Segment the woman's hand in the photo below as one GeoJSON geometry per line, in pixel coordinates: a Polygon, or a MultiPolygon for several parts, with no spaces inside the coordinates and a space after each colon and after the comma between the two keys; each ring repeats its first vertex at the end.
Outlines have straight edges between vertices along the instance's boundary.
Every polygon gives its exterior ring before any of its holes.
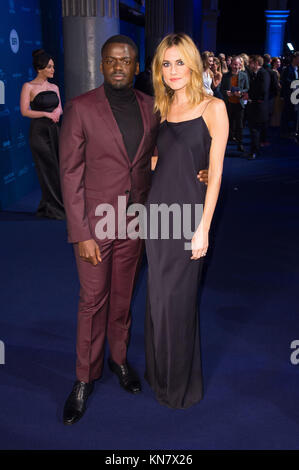
{"type": "Polygon", "coordinates": [[[198,259],[201,257],[205,256],[207,252],[209,243],[208,240],[208,235],[209,233],[207,229],[206,231],[200,223],[197,229],[192,238],[191,244],[192,252],[192,257],[189,259],[198,259]]]}
{"type": "Polygon", "coordinates": [[[60,118],[60,111],[57,107],[53,112],[49,113],[45,113],[45,117],[46,117],[52,120],[53,122],[58,123],[60,118]]]}

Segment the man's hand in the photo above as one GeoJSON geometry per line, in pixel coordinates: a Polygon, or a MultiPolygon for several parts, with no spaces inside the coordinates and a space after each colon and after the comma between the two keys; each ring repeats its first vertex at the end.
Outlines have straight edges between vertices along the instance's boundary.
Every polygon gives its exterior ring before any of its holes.
{"type": "Polygon", "coordinates": [[[98,245],[94,239],[91,239],[86,241],[80,242],[78,243],[79,253],[80,258],[85,261],[90,263],[94,266],[95,266],[99,263],[97,262],[102,262],[102,260],[100,250],[98,245]]]}
{"type": "Polygon", "coordinates": [[[203,169],[205,170],[202,170],[198,173],[197,178],[198,178],[200,182],[204,182],[207,186],[208,184],[208,169],[203,169]]]}

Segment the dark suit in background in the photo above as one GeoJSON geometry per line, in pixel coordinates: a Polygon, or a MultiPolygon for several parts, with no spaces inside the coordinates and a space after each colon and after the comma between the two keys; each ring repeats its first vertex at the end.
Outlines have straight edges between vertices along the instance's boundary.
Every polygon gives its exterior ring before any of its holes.
{"type": "Polygon", "coordinates": [[[260,140],[261,132],[265,132],[269,117],[269,102],[270,80],[270,74],[262,66],[257,73],[252,72],[250,76],[249,99],[247,110],[248,121],[251,137],[251,153],[256,154],[260,148],[260,140]]]}
{"type": "Polygon", "coordinates": [[[270,64],[264,64],[263,67],[268,73],[270,77],[269,98],[268,105],[268,109],[269,113],[267,125],[262,128],[262,129],[260,138],[262,143],[267,141],[267,133],[272,117],[274,111],[274,107],[275,99],[279,92],[280,91],[278,79],[278,74],[271,68],[270,64]]]}

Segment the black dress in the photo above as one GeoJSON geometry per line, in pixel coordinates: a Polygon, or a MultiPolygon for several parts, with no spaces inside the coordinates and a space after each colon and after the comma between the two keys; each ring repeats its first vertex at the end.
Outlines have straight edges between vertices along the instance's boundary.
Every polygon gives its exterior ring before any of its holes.
{"type": "MultiPolygon", "coordinates": [[[[60,184],[58,150],[59,128],[58,124],[53,122],[51,119],[45,117],[41,118],[35,118],[31,120],[30,133],[30,145],[42,193],[42,197],[36,215],[49,218],[64,219],[65,215],[62,199],[60,184]]],[[[55,91],[45,91],[37,94],[34,99],[30,104],[31,109],[35,111],[53,112],[59,106],[59,98],[55,91]]]]}
{"type": "MultiPolygon", "coordinates": [[[[191,260],[192,253],[191,248],[187,251],[184,244],[192,238],[171,238],[175,233],[170,229],[170,239],[146,239],[146,248],[148,263],[148,289],[145,331],[146,365],[145,377],[154,391],[159,402],[173,408],[186,408],[200,401],[203,395],[200,347],[198,321],[198,296],[199,282],[204,259],[191,260]]],[[[197,179],[197,172],[208,167],[211,138],[203,116],[195,119],[176,123],[164,121],[160,126],[157,144],[159,157],[146,205],[148,214],[150,210],[150,204],[169,204],[177,203],[181,209],[184,204],[191,204],[193,215],[195,204],[205,204],[206,185],[197,179]]],[[[199,225],[192,216],[192,231],[199,225]]],[[[152,226],[153,220],[148,218],[148,225],[152,226]]],[[[161,228],[158,233],[161,237],[161,228]]]]}

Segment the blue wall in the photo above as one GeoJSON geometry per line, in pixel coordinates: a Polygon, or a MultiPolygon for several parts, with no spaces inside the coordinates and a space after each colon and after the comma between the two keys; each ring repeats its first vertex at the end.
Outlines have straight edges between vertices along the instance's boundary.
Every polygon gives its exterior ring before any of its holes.
{"type": "MultiPolygon", "coordinates": [[[[1,20],[0,33],[0,209],[6,209],[15,202],[39,186],[29,145],[29,134],[30,120],[21,116],[19,102],[21,89],[24,83],[33,79],[36,75],[32,65],[32,51],[41,47],[54,56],[56,72],[54,80],[60,88],[61,96],[64,102],[63,49],[61,5],[61,0],[0,0],[0,16],[1,20]],[[4,87],[5,100],[2,100],[2,93],[4,87]]],[[[144,28],[133,25],[124,21],[120,21],[120,31],[134,39],[140,48],[141,71],[144,67],[144,28]]]]}
{"type": "Polygon", "coordinates": [[[42,43],[39,0],[1,0],[0,5],[1,28],[0,33],[0,80],[4,82],[5,92],[5,102],[0,104],[0,207],[5,208],[36,187],[39,187],[28,142],[30,120],[21,116],[19,104],[20,91],[24,82],[31,80],[36,76],[32,66],[32,51],[41,47],[42,43]]]}

